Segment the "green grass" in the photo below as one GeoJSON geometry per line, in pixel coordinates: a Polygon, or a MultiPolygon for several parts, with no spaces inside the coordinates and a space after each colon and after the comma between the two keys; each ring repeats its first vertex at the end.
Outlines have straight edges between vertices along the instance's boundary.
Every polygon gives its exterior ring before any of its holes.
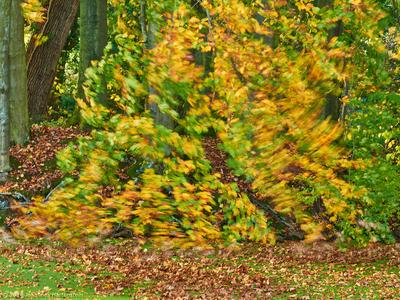
{"type": "Polygon", "coordinates": [[[35,299],[62,298],[87,299],[87,297],[92,298],[95,294],[93,288],[89,286],[83,286],[83,281],[80,277],[68,275],[57,271],[57,267],[56,263],[36,261],[28,261],[21,263],[14,262],[4,258],[0,257],[0,298],[5,299],[20,298],[27,299],[31,298],[35,299]]]}
{"type": "Polygon", "coordinates": [[[61,266],[54,262],[40,261],[24,259],[20,261],[11,261],[0,256],[0,299],[130,299],[129,295],[137,288],[143,287],[143,285],[139,285],[123,292],[121,296],[104,296],[96,295],[94,288],[90,285],[85,285],[84,274],[84,268],[80,266],[73,266],[66,264],[61,266]],[[68,270],[68,274],[60,270],[68,270]],[[72,275],[75,271],[76,275],[72,275]]]}

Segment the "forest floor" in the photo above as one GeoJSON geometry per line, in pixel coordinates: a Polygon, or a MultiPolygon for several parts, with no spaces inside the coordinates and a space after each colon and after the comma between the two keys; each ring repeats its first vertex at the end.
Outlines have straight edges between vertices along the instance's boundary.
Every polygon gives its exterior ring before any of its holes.
{"type": "Polygon", "coordinates": [[[62,178],[62,172],[56,167],[56,154],[65,147],[71,141],[75,140],[86,133],[74,127],[67,128],[39,125],[34,125],[31,129],[31,139],[28,145],[20,146],[18,145],[11,148],[10,153],[10,158],[12,170],[9,175],[9,180],[0,185],[0,192],[22,192],[25,196],[29,196],[41,194],[44,195],[50,191],[62,178]]]}
{"type": "MultiPolygon", "coordinates": [[[[110,240],[98,247],[69,248],[60,244],[41,241],[26,243],[16,242],[5,230],[0,230],[0,299],[152,299],[156,298],[171,299],[333,299],[400,299],[400,244],[390,245],[373,245],[367,248],[340,251],[335,244],[325,243],[306,245],[300,242],[286,242],[274,247],[268,247],[255,244],[247,244],[240,248],[209,251],[166,251],[147,250],[131,240],[110,240]]],[[[0,186],[0,192],[21,191],[28,197],[39,194],[44,196],[63,178],[55,163],[56,153],[70,141],[85,133],[75,128],[61,128],[37,125],[32,128],[31,142],[23,147],[14,147],[11,151],[13,167],[9,181],[0,186]]],[[[249,187],[231,174],[225,163],[225,158],[215,140],[204,140],[215,173],[219,171],[227,182],[236,181],[242,190],[248,191],[249,187]]]]}
{"type": "Polygon", "coordinates": [[[57,244],[38,242],[34,244],[0,244],[0,299],[103,299],[192,299],[196,298],[209,299],[400,299],[400,245],[376,245],[363,249],[340,251],[334,245],[327,243],[305,245],[299,242],[289,242],[273,247],[267,247],[253,244],[245,245],[239,249],[230,249],[210,251],[166,251],[146,250],[131,241],[117,241],[113,240],[97,248],[70,248],[57,244]]]}

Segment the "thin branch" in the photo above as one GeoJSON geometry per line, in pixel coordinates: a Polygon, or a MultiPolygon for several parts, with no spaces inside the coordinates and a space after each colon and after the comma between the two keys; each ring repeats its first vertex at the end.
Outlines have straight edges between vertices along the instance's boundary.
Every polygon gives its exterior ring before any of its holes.
{"type": "Polygon", "coordinates": [[[64,182],[63,180],[62,182],[61,182],[55,187],[51,190],[43,201],[44,203],[48,202],[55,191],[61,187],[63,187],[65,183],[64,182]]]}
{"type": "Polygon", "coordinates": [[[290,230],[292,234],[300,239],[304,239],[304,234],[297,229],[293,226],[294,225],[289,223],[274,210],[270,205],[263,201],[261,201],[256,199],[250,195],[248,195],[250,200],[254,205],[263,210],[268,212],[275,220],[277,222],[286,227],[290,230]]]}
{"type": "Polygon", "coordinates": [[[197,6],[199,4],[201,4],[199,3],[203,0],[198,0],[196,3],[191,6],[191,8],[193,8],[197,6]]]}
{"type": "Polygon", "coordinates": [[[247,84],[247,80],[244,76],[240,71],[238,68],[237,64],[236,63],[232,57],[230,58],[233,69],[238,78],[241,83],[245,85],[247,84]]]}

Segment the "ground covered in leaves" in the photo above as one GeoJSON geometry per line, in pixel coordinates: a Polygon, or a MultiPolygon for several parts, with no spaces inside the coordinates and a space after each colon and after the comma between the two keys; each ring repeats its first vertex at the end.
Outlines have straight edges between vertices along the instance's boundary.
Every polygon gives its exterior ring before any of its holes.
{"type": "Polygon", "coordinates": [[[137,297],[141,299],[272,299],[398,299],[400,287],[400,245],[375,245],[365,249],[342,251],[332,244],[322,243],[308,246],[298,242],[291,242],[271,248],[252,244],[237,249],[208,251],[163,251],[147,250],[130,241],[117,242],[111,241],[101,247],[83,248],[69,248],[59,245],[45,243],[31,244],[0,244],[0,298],[22,297],[26,299],[42,296],[42,297],[76,299],[100,299],[104,297],[111,299],[127,299],[137,297]]]}
{"type": "Polygon", "coordinates": [[[40,125],[34,125],[31,129],[31,139],[29,144],[21,146],[19,145],[12,147],[10,151],[10,157],[12,170],[10,172],[8,181],[0,185],[0,192],[18,191],[27,196],[41,194],[48,192],[62,177],[61,171],[57,169],[56,162],[56,154],[69,143],[85,133],[74,127],[65,128],[40,125]]]}

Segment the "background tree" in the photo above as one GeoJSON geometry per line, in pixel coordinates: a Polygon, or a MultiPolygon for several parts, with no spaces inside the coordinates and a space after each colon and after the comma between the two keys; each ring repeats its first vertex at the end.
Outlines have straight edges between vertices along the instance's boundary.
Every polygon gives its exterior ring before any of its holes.
{"type": "MultiPolygon", "coordinates": [[[[174,10],[176,5],[176,1],[172,5],[166,1],[165,6],[159,5],[153,1],[143,0],[139,0],[140,8],[140,24],[142,36],[147,51],[150,51],[156,47],[157,43],[157,36],[159,29],[160,17],[163,15],[160,12],[160,7],[174,10]]],[[[154,93],[154,89],[149,85],[149,100],[147,104],[147,108],[151,111],[154,116],[156,123],[164,126],[168,128],[174,128],[174,122],[172,118],[166,114],[162,112],[159,106],[153,101],[151,101],[151,97],[156,96],[154,93]]]]}
{"type": "Polygon", "coordinates": [[[80,62],[79,85],[79,89],[78,93],[81,98],[83,95],[83,83],[85,80],[85,71],[90,65],[91,61],[98,60],[102,57],[104,49],[107,43],[107,0],[81,0],[80,7],[80,62]]]}
{"type": "Polygon", "coordinates": [[[63,1],[65,0],[51,0],[48,9],[48,17],[46,22],[40,32],[40,36],[46,36],[48,40],[44,43],[36,43],[35,38],[31,43],[35,43],[34,47],[28,47],[33,49],[27,53],[28,70],[28,91],[29,109],[30,115],[33,120],[37,120],[47,113],[48,105],[48,101],[52,86],[56,73],[57,64],[62,50],[65,44],[72,25],[76,17],[77,12],[79,8],[79,0],[63,1]]]}
{"type": "Polygon", "coordinates": [[[9,48],[10,24],[11,0],[1,0],[0,3],[0,181],[6,179],[9,168],[9,48]]]}
{"type": "Polygon", "coordinates": [[[11,7],[11,15],[10,30],[11,34],[9,54],[10,78],[13,80],[10,80],[10,117],[11,143],[23,144],[29,140],[29,118],[28,109],[27,86],[27,78],[26,57],[24,39],[24,20],[21,7],[22,0],[13,0],[11,7]]]}

